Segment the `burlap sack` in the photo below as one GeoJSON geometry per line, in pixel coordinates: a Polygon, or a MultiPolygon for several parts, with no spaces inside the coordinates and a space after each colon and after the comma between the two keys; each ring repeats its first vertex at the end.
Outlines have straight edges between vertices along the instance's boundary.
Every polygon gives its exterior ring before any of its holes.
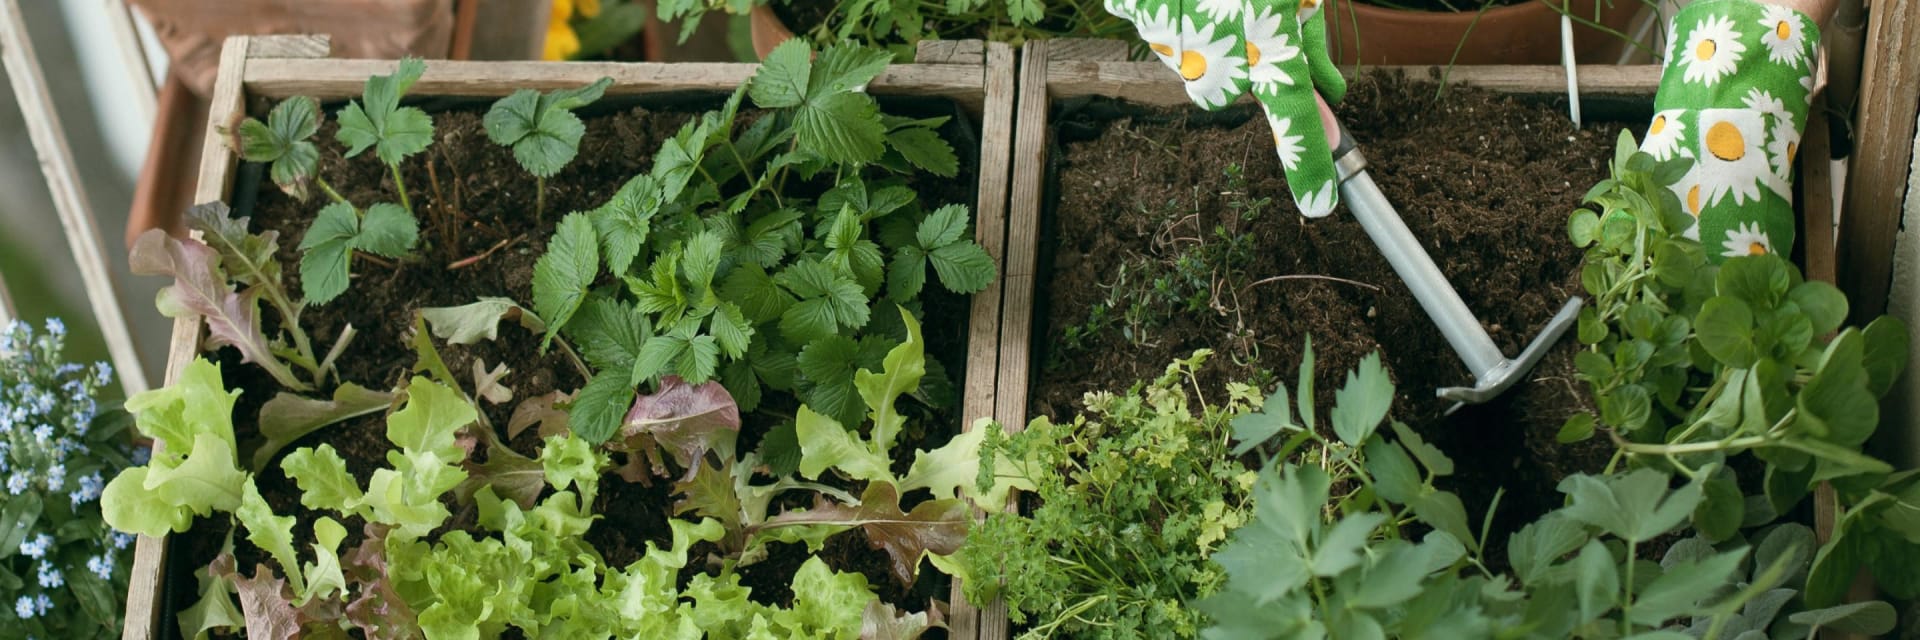
{"type": "Polygon", "coordinates": [[[224,38],[231,35],[304,34],[330,34],[334,57],[392,59],[408,54],[429,58],[446,58],[454,27],[453,0],[130,0],[152,24],[171,61],[171,68],[198,96],[210,95],[224,38]]]}

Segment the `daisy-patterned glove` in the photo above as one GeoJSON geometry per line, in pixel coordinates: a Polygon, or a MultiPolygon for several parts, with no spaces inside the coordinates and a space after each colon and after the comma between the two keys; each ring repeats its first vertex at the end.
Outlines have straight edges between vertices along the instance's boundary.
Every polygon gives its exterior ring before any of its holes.
{"type": "Polygon", "coordinates": [[[1728,257],[1790,251],[1796,228],[1791,202],[1791,168],[1810,108],[1814,58],[1820,36],[1813,19],[1790,9],[1747,0],[1706,0],[1691,4],[1676,15],[1653,118],[1641,148],[1661,161],[1677,156],[1693,160],[1693,167],[1672,189],[1698,222],[1687,235],[1701,241],[1715,261],[1728,257]]]}
{"type": "Polygon", "coordinates": [[[1345,93],[1346,83],[1327,55],[1324,18],[1319,15],[1320,0],[1216,0],[1104,0],[1107,11],[1134,23],[1139,33],[1159,59],[1182,77],[1191,100],[1209,110],[1222,108],[1250,90],[1262,107],[1274,134],[1275,145],[1298,209],[1308,217],[1321,217],[1330,214],[1338,200],[1334,169],[1314,93],[1336,103],[1345,93]]]}

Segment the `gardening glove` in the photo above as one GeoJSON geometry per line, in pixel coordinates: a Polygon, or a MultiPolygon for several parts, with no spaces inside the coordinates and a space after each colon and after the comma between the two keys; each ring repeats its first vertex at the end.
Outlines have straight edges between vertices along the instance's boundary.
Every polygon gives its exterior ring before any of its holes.
{"type": "Polygon", "coordinates": [[[1686,235],[1702,242],[1715,263],[1727,257],[1790,251],[1796,230],[1791,200],[1791,168],[1808,117],[1819,34],[1814,20],[1791,9],[1745,0],[1706,0],[1689,5],[1675,16],[1661,84],[1642,149],[1662,162],[1676,156],[1692,160],[1692,169],[1673,188],[1684,208],[1698,220],[1686,235]]]}
{"type": "Polygon", "coordinates": [[[1132,22],[1158,58],[1182,77],[1191,100],[1208,110],[1221,109],[1251,89],[1272,128],[1276,149],[1298,209],[1309,218],[1329,215],[1338,201],[1334,167],[1314,92],[1335,103],[1345,94],[1346,84],[1327,54],[1324,17],[1318,11],[1321,0],[1274,2],[1267,0],[1105,0],[1107,11],[1132,22]]]}

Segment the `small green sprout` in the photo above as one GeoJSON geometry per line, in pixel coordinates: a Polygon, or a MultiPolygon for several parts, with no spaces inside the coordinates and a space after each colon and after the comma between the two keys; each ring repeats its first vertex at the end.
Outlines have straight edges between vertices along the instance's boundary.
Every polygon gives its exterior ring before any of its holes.
{"type": "Polygon", "coordinates": [[[339,116],[340,127],[335,137],[349,148],[345,157],[354,157],[373,146],[376,154],[391,170],[402,206],[409,216],[414,212],[398,165],[407,157],[425,150],[432,143],[433,125],[432,118],[418,107],[399,107],[399,101],[424,72],[425,64],[415,57],[401,60],[395,73],[388,76],[372,76],[366,81],[363,100],[349,103],[339,116]]]}
{"type": "Polygon", "coordinates": [[[321,210],[299,245],[302,255],[300,266],[302,285],[308,300],[317,304],[325,304],[344,292],[349,281],[352,252],[356,250],[389,258],[398,258],[412,251],[418,242],[418,223],[403,207],[388,203],[378,203],[362,211],[347,203],[337,201],[321,210]]]}
{"type": "Polygon", "coordinates": [[[484,118],[483,124],[489,138],[497,144],[511,148],[518,163],[536,178],[536,220],[544,216],[545,180],[556,174],[576,156],[585,126],[572,111],[597,101],[612,82],[612,78],[602,78],[590,85],[543,94],[531,89],[521,89],[495,103],[484,118]]]}
{"type": "Polygon", "coordinates": [[[322,118],[318,101],[311,96],[295,96],[276,105],[264,123],[254,118],[245,119],[237,129],[237,136],[232,145],[245,161],[270,164],[270,178],[287,194],[303,202],[308,198],[307,184],[317,184],[334,202],[345,202],[343,198],[318,175],[318,149],[310,139],[317,131],[322,118]]]}

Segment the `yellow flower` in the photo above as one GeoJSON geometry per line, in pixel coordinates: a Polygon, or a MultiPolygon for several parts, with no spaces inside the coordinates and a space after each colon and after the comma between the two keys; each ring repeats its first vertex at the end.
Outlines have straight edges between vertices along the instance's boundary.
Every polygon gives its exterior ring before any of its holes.
{"type": "MultiPolygon", "coordinates": [[[[574,0],[552,0],[547,36],[545,40],[543,58],[547,60],[566,60],[579,52],[580,42],[570,23],[570,19],[574,13],[574,0]]],[[[592,12],[598,13],[598,0],[582,0],[583,10],[590,4],[592,12]]]]}

